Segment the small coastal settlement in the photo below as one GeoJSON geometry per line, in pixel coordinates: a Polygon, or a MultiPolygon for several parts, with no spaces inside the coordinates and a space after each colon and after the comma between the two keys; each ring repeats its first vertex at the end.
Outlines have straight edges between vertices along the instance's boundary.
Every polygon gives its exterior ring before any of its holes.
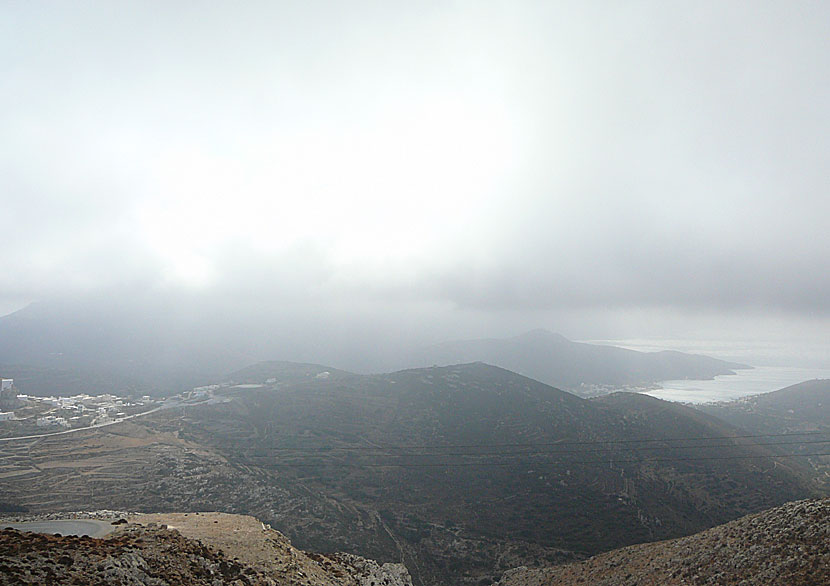
{"type": "Polygon", "coordinates": [[[76,428],[94,426],[120,421],[130,416],[155,408],[159,402],[148,396],[137,398],[125,398],[107,394],[95,396],[84,394],[67,397],[46,396],[38,397],[20,393],[14,384],[14,380],[3,378],[0,393],[0,437],[68,430],[76,428]]]}
{"type": "Polygon", "coordinates": [[[156,398],[147,395],[122,397],[109,394],[96,395],[80,394],[68,397],[54,396],[32,396],[19,392],[11,378],[2,378],[0,390],[0,438],[6,438],[63,431],[112,424],[160,408],[173,401],[185,401],[191,399],[206,399],[212,396],[213,387],[199,387],[172,397],[156,398]]]}

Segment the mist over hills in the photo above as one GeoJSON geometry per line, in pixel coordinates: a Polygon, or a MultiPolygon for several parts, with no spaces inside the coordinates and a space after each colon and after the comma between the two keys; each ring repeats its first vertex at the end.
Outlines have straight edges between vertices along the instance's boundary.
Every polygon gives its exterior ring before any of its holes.
{"type": "Polygon", "coordinates": [[[0,365],[6,375],[18,379],[21,390],[35,394],[114,393],[119,394],[134,391],[165,393],[211,380],[227,370],[245,365],[250,359],[244,352],[236,353],[230,337],[225,343],[208,333],[199,320],[171,306],[148,303],[124,307],[115,301],[95,303],[66,301],[62,303],[34,303],[19,311],[0,318],[0,365]]]}
{"type": "MultiPolygon", "coordinates": [[[[830,428],[825,389],[806,386],[763,399],[697,409],[631,393],[695,399],[769,390],[830,372],[830,176],[830,2],[493,1],[221,2],[29,2],[0,2],[0,154],[0,376],[16,379],[0,396],[0,511],[43,513],[108,509],[160,513],[210,511],[256,515],[308,550],[339,551],[407,565],[417,586],[491,586],[509,568],[567,563],[631,544],[679,537],[794,499],[830,495],[830,428]],[[59,400],[16,397],[30,395],[120,394],[59,400]],[[631,350],[573,340],[619,340],[631,350]],[[636,352],[648,348],[712,353],[636,352]],[[671,389],[668,379],[696,380],[671,389]]],[[[181,561],[180,584],[195,564],[223,564],[192,549],[181,561]]],[[[43,568],[65,563],[49,546],[73,541],[28,539],[43,546],[43,568]]],[[[108,562],[135,560],[132,540],[106,553],[108,562]]],[[[759,537],[748,559],[774,559],[775,547],[759,537]]],[[[311,582],[292,565],[296,586],[311,582]]],[[[179,541],[163,530],[159,547],[179,541]]],[[[393,586],[370,578],[359,586],[393,586]]],[[[777,525],[759,524],[775,539],[777,525]]],[[[0,586],[7,573],[0,550],[0,586]]]]}
{"type": "Polygon", "coordinates": [[[616,347],[574,342],[560,335],[543,330],[535,330],[519,336],[503,339],[486,339],[448,342],[422,349],[416,358],[423,364],[443,365],[479,361],[503,367],[553,386],[577,392],[585,392],[585,387],[593,385],[638,385],[673,379],[708,379],[718,375],[734,374],[734,370],[752,368],[747,365],[724,361],[704,356],[671,351],[642,352],[616,347]]]}
{"type": "Polygon", "coordinates": [[[326,363],[348,371],[364,373],[481,361],[506,368],[548,384],[582,394],[597,394],[619,386],[647,384],[674,378],[703,379],[749,367],[708,357],[667,351],[647,353],[613,347],[573,342],[541,329],[511,338],[448,342],[426,347],[397,333],[394,329],[379,331],[341,324],[294,324],[254,311],[247,313],[228,312],[201,299],[146,298],[141,300],[89,299],[34,304],[0,319],[0,366],[5,376],[17,379],[22,390],[31,394],[126,393],[133,392],[163,394],[215,381],[238,369],[270,359],[326,363]]]}
{"type": "Polygon", "coordinates": [[[810,453],[810,444],[776,447],[708,413],[638,394],[616,393],[588,401],[578,396],[675,378],[708,378],[747,366],[674,351],[647,353],[575,342],[540,329],[513,338],[381,347],[376,364],[402,363],[416,367],[379,374],[360,374],[372,356],[364,339],[348,352],[349,338],[335,335],[319,346],[314,332],[298,334],[296,348],[291,348],[292,329],[278,323],[218,314],[206,320],[203,306],[182,313],[177,305],[144,304],[142,313],[105,303],[95,308],[87,304],[35,305],[0,319],[0,365],[26,393],[170,392],[223,381],[232,384],[219,392],[230,402],[168,410],[113,427],[39,441],[30,451],[7,450],[9,476],[0,488],[0,502],[37,512],[88,508],[137,509],[144,511],[217,510],[255,515],[279,529],[304,549],[353,552],[386,561],[404,561],[419,584],[467,584],[493,581],[512,566],[562,563],[625,545],[680,536],[821,490],[813,469],[791,453],[810,453]],[[311,356],[310,361],[260,360],[276,356],[311,356]],[[333,367],[315,357],[314,350],[340,359],[333,367]],[[363,362],[350,359],[350,352],[364,353],[363,362]],[[567,392],[540,380],[556,381],[567,392]],[[260,387],[233,388],[242,382],[260,387]]]}

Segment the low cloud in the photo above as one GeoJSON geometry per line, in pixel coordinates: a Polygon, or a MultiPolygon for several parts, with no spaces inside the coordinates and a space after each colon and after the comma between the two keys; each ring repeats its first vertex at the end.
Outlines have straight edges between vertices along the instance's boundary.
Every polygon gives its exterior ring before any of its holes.
{"type": "Polygon", "coordinates": [[[632,314],[715,315],[790,315],[795,323],[828,319],[830,297],[827,175],[830,87],[826,6],[700,4],[682,9],[650,2],[616,8],[589,4],[566,8],[528,1],[511,8],[468,3],[421,9],[359,5],[345,11],[255,4],[231,10],[219,6],[196,15],[181,7],[132,8],[121,15],[93,3],[86,11],[51,9],[48,16],[37,2],[2,8],[7,16],[0,47],[14,58],[0,81],[2,253],[0,259],[0,313],[28,301],[77,297],[139,300],[155,296],[218,316],[263,316],[293,332],[306,326],[345,339],[362,331],[422,339],[575,323],[575,315],[612,328],[632,314]]]}

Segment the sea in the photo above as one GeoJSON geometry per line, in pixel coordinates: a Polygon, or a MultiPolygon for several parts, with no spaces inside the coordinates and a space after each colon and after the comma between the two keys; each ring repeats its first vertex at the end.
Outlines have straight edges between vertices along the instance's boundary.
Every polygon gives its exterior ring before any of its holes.
{"type": "Polygon", "coordinates": [[[770,392],[805,381],[816,379],[830,379],[830,369],[785,367],[776,367],[772,366],[738,370],[732,375],[720,375],[711,380],[669,380],[660,383],[661,389],[644,391],[644,394],[666,400],[689,403],[702,403],[733,400],[748,396],[770,392]]]}
{"type": "Polygon", "coordinates": [[[647,339],[592,340],[587,342],[624,347],[645,352],[672,350],[707,355],[712,357],[754,366],[753,368],[736,370],[734,375],[722,375],[710,380],[668,380],[658,383],[661,388],[642,390],[645,394],[666,400],[697,404],[701,403],[736,400],[743,397],[775,391],[801,382],[817,379],[830,379],[830,342],[797,345],[782,343],[709,340],[647,339]]]}
{"type": "Polygon", "coordinates": [[[85,536],[94,537],[98,538],[103,537],[113,531],[114,527],[110,522],[90,519],[59,519],[57,520],[49,520],[22,522],[0,522],[0,528],[13,528],[25,532],[44,533],[53,534],[85,536]]]}

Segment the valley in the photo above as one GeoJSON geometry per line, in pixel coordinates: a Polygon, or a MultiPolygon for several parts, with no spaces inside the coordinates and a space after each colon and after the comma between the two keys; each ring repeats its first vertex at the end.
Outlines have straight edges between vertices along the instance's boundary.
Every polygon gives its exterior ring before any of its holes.
{"type": "Polygon", "coordinates": [[[495,583],[511,567],[559,564],[630,544],[682,536],[822,490],[805,458],[792,458],[792,454],[817,452],[816,436],[804,435],[758,437],[697,410],[642,395],[619,393],[588,401],[511,372],[480,363],[410,370],[380,375],[357,375],[325,366],[289,363],[265,363],[232,374],[211,403],[183,404],[116,425],[60,436],[4,443],[0,448],[0,501],[7,510],[26,510],[32,513],[97,508],[143,512],[214,511],[253,515],[282,532],[301,548],[325,552],[342,551],[405,564],[417,585],[495,583]]]}
{"type": "Polygon", "coordinates": [[[623,586],[827,586],[830,485],[830,64],[830,2],[399,1],[124,2],[28,0],[0,5],[0,586],[623,586]]]}

